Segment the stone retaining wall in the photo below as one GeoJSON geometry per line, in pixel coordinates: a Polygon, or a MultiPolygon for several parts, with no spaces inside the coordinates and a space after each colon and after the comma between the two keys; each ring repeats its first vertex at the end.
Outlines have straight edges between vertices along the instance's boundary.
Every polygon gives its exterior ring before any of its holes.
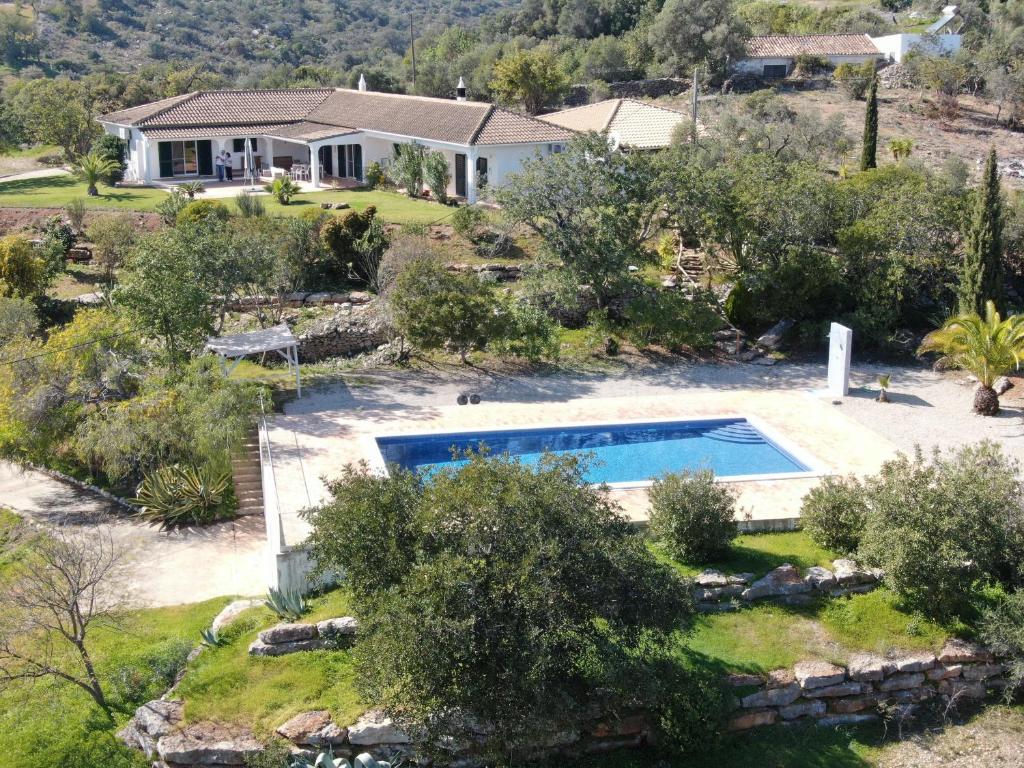
{"type": "Polygon", "coordinates": [[[802,577],[797,567],[787,563],[775,568],[763,577],[753,582],[754,575],[749,573],[728,575],[716,570],[706,570],[696,577],[693,595],[699,612],[712,613],[733,611],[757,601],[767,600],[788,605],[802,605],[820,596],[838,597],[871,591],[877,587],[882,574],[881,570],[861,568],[852,559],[833,560],[833,570],[818,566],[810,567],[802,577]]]}
{"type": "Polygon", "coordinates": [[[806,720],[825,726],[860,724],[878,719],[880,710],[886,706],[909,707],[939,696],[945,701],[966,699],[980,701],[991,693],[1003,691],[1009,683],[1004,665],[996,662],[991,652],[981,646],[959,640],[950,640],[938,654],[924,652],[890,658],[860,653],[850,658],[846,667],[820,661],[799,662],[793,669],[776,670],[765,677],[750,675],[734,675],[728,682],[738,689],[742,689],[735,714],[728,725],[731,730],[742,730],[760,726],[806,720]]]}
{"type": "Polygon", "coordinates": [[[280,656],[302,651],[320,650],[332,647],[346,638],[355,635],[358,629],[358,621],[353,617],[340,617],[325,620],[315,623],[281,623],[259,633],[258,639],[249,646],[248,653],[254,656],[280,656]]]}
{"type": "Polygon", "coordinates": [[[340,305],[336,312],[313,323],[298,336],[300,361],[304,363],[315,362],[336,357],[346,357],[372,351],[387,343],[393,335],[391,327],[373,305],[349,305],[340,305]]]}

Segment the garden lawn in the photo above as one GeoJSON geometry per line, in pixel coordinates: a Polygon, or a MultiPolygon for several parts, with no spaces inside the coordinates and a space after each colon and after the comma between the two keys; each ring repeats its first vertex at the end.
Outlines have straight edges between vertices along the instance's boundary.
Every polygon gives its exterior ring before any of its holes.
{"type": "MultiPolygon", "coordinates": [[[[854,651],[869,651],[882,654],[895,650],[938,650],[952,630],[900,609],[893,593],[883,587],[869,593],[840,598],[819,599],[807,606],[789,607],[762,602],[731,613],[698,615],[691,634],[680,641],[680,649],[696,653],[699,659],[728,671],[762,673],[807,659],[821,659],[843,664],[854,651]]],[[[837,555],[817,546],[802,532],[741,535],[734,540],[731,556],[709,565],[728,573],[752,572],[758,578],[777,566],[788,562],[802,569],[815,565],[830,567],[837,555]]],[[[685,575],[692,576],[705,568],[676,563],[657,550],[659,557],[672,564],[685,575]]]]}
{"type": "MultiPolygon", "coordinates": [[[[261,607],[246,612],[223,633],[225,645],[204,651],[192,665],[178,690],[178,694],[186,703],[185,716],[190,721],[213,720],[250,726],[260,737],[269,738],[276,727],[299,712],[322,709],[330,711],[335,721],[342,725],[352,722],[364,711],[354,690],[354,667],[351,650],[305,652],[276,658],[250,657],[246,651],[260,631],[281,621],[268,609],[261,607]]],[[[347,592],[336,589],[310,601],[311,610],[301,621],[314,621],[351,614],[347,592]]]]}
{"type": "MultiPolygon", "coordinates": [[[[62,208],[75,198],[85,198],[88,208],[131,210],[152,212],[167,195],[166,191],[157,188],[129,187],[110,188],[100,184],[98,197],[86,197],[86,185],[71,175],[56,176],[0,182],[0,207],[51,208],[62,208]]],[[[379,214],[385,222],[399,224],[426,224],[446,220],[456,210],[430,201],[413,199],[396,193],[379,190],[337,190],[296,195],[288,205],[282,205],[269,196],[261,196],[269,215],[297,216],[308,210],[319,208],[321,203],[347,202],[354,210],[361,211],[371,205],[376,206],[379,214]]],[[[233,199],[224,198],[220,200],[234,210],[233,199]]]]}

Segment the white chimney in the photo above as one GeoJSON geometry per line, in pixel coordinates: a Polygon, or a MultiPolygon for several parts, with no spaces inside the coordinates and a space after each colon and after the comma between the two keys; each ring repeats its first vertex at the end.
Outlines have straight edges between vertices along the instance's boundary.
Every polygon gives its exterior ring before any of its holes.
{"type": "Polygon", "coordinates": [[[361,74],[358,83],[358,91],[367,91],[367,83],[363,74],[361,74]]]}
{"type": "Polygon", "coordinates": [[[461,75],[457,85],[456,97],[457,101],[463,102],[467,100],[467,90],[464,81],[461,75]]]}

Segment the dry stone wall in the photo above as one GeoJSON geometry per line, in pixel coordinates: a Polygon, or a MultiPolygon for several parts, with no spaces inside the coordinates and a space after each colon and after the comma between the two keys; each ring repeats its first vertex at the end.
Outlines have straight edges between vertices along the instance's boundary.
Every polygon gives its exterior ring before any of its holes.
{"type": "Polygon", "coordinates": [[[924,652],[888,658],[867,654],[855,655],[843,666],[821,661],[800,662],[792,669],[775,670],[765,677],[750,675],[735,675],[728,680],[739,692],[736,711],[729,724],[730,730],[743,730],[755,727],[806,720],[825,726],[860,724],[878,719],[880,710],[889,706],[908,707],[930,699],[981,701],[991,694],[1002,692],[1009,684],[1005,668],[985,647],[960,640],[949,640],[938,654],[924,652]]]}

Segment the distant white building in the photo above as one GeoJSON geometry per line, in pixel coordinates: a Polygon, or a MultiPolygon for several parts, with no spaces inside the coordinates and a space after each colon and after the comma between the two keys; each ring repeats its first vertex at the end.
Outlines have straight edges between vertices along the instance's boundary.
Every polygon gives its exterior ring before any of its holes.
{"type": "Polygon", "coordinates": [[[734,65],[735,72],[751,74],[768,79],[785,77],[792,73],[798,56],[813,56],[822,58],[834,67],[844,63],[859,64],[869,61],[880,61],[886,58],[867,34],[851,33],[845,34],[793,35],[768,35],[751,37],[746,43],[746,56],[734,65]]]}
{"type": "Polygon", "coordinates": [[[916,52],[936,56],[947,56],[955,54],[961,47],[962,37],[958,34],[896,34],[871,38],[872,42],[876,45],[887,61],[901,64],[908,54],[916,52]]]}

